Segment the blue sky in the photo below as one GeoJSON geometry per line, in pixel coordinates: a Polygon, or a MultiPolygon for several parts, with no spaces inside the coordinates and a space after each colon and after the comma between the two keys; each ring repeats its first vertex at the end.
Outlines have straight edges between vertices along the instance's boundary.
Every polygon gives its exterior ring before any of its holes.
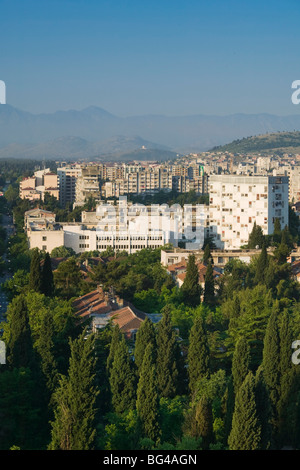
{"type": "Polygon", "coordinates": [[[123,116],[150,114],[180,115],[195,114],[272,113],[282,115],[300,113],[300,107],[291,103],[291,83],[300,78],[300,2],[296,0],[254,0],[250,1],[238,0],[138,0],[0,0],[0,79],[5,81],[7,89],[7,103],[27,111],[38,113],[70,109],[82,109],[90,105],[99,106],[116,115],[123,116]]]}

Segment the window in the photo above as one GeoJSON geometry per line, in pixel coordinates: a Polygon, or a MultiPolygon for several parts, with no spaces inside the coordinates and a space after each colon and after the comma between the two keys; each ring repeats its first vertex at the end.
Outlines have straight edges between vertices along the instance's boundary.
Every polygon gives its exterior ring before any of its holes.
{"type": "Polygon", "coordinates": [[[45,236],[43,236],[42,239],[42,241],[47,241],[47,237],[45,236]]]}

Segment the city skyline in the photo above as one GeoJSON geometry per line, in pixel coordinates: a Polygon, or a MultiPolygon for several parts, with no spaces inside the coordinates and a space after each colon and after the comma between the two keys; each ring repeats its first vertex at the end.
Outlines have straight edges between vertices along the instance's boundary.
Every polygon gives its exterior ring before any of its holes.
{"type": "Polygon", "coordinates": [[[69,0],[39,3],[35,0],[25,2],[3,0],[1,6],[4,20],[0,35],[3,46],[1,53],[1,79],[6,83],[8,104],[33,113],[50,113],[58,110],[81,109],[94,105],[120,116],[151,114],[162,114],[172,116],[201,114],[216,115],[266,113],[281,115],[298,114],[300,108],[292,103],[292,81],[299,79],[296,48],[300,7],[295,0],[268,2],[242,3],[234,0],[224,3],[218,0],[209,3],[192,1],[187,4],[179,1],[151,2],[103,2],[77,0],[75,4],[69,0]]]}

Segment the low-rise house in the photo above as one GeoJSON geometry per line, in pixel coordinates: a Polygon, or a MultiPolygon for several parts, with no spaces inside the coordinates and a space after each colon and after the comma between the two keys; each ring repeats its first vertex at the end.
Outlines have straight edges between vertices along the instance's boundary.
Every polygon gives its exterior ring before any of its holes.
{"type": "Polygon", "coordinates": [[[118,325],[121,331],[125,335],[127,339],[135,340],[135,335],[144,320],[148,317],[154,322],[159,321],[160,317],[161,316],[148,314],[137,309],[129,302],[122,299],[114,293],[113,288],[108,292],[103,291],[102,286],[98,286],[95,290],[77,299],[73,302],[73,306],[76,315],[81,321],[90,320],[91,322],[91,329],[94,333],[99,329],[104,328],[110,321],[118,325]]]}

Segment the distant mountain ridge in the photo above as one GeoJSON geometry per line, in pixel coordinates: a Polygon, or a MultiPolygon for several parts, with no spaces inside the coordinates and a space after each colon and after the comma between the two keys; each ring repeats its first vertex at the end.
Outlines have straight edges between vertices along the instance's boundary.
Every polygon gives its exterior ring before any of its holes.
{"type": "Polygon", "coordinates": [[[81,155],[92,156],[96,154],[118,155],[140,149],[142,140],[147,143],[145,147],[168,152],[185,153],[206,151],[216,146],[223,145],[244,137],[280,131],[291,131],[300,130],[300,115],[278,116],[267,114],[235,114],[224,116],[203,115],[177,116],[151,115],[124,117],[118,117],[99,107],[91,106],[81,110],[58,111],[54,113],[33,114],[16,108],[10,105],[0,105],[0,158],[27,155],[31,152],[37,158],[57,158],[57,155],[65,152],[66,157],[81,155]]]}

